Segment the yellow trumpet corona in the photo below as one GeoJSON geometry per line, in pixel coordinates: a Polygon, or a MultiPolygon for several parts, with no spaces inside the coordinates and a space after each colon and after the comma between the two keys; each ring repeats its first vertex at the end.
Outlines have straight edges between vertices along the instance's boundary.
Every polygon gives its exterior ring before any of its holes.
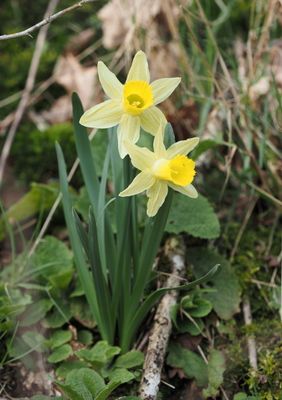
{"type": "Polygon", "coordinates": [[[153,152],[146,148],[137,146],[130,142],[126,142],[125,146],[133,164],[140,172],[126,189],[119,194],[123,197],[135,195],[145,191],[148,197],[147,210],[147,216],[154,217],[162,205],[167,195],[169,187],[191,198],[197,198],[198,194],[192,183],[195,175],[195,162],[186,155],[195,148],[199,141],[198,137],[181,141],[175,143],[166,149],[163,143],[163,128],[161,127],[155,136],[154,141],[154,150],[153,152]]]}
{"type": "Polygon", "coordinates": [[[181,79],[179,77],[158,79],[150,83],[150,76],[147,59],[144,52],[138,51],[135,55],[124,86],[117,78],[106,66],[103,62],[98,61],[98,73],[99,79],[104,90],[109,99],[87,110],[81,117],[80,122],[84,126],[92,128],[109,128],[118,125],[117,133],[118,137],[118,143],[120,156],[124,158],[127,153],[124,143],[128,141],[135,144],[138,140],[140,135],[140,127],[154,136],[162,124],[166,123],[166,119],[164,115],[156,106],[167,98],[175,89],[179,84],[181,79]]]}

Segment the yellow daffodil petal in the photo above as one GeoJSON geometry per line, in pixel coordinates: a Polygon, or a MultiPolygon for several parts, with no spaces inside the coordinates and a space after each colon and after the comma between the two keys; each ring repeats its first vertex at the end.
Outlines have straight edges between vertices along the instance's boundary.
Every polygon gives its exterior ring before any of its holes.
{"type": "Polygon", "coordinates": [[[154,138],[153,146],[155,154],[156,154],[158,158],[162,158],[166,157],[166,149],[164,145],[164,126],[160,126],[154,138]]]}
{"type": "Polygon", "coordinates": [[[87,127],[96,128],[108,128],[117,125],[120,121],[123,112],[121,102],[114,100],[108,100],[91,108],[84,113],[80,119],[80,124],[87,127]]]}
{"type": "Polygon", "coordinates": [[[155,216],[159,209],[162,205],[164,202],[168,192],[168,188],[167,184],[160,181],[156,181],[147,191],[148,200],[147,207],[147,214],[150,218],[151,217],[155,216]]]}
{"type": "Polygon", "coordinates": [[[121,119],[117,130],[118,140],[118,145],[119,151],[121,158],[124,158],[126,155],[128,153],[124,144],[125,141],[128,141],[132,143],[136,143],[138,141],[140,134],[140,120],[138,116],[133,116],[126,114],[124,114],[121,119]]]}
{"type": "Polygon", "coordinates": [[[155,183],[155,179],[151,173],[143,171],[137,175],[129,186],[123,191],[118,195],[122,197],[128,196],[132,196],[140,193],[148,189],[155,183]]]}
{"type": "Polygon", "coordinates": [[[138,51],[134,57],[133,61],[128,74],[126,82],[133,80],[134,81],[145,81],[149,83],[150,79],[150,77],[147,59],[145,53],[142,51],[138,51]]]}
{"type": "Polygon", "coordinates": [[[123,86],[114,73],[111,72],[103,62],[99,61],[98,64],[98,73],[99,79],[104,91],[108,97],[112,98],[113,99],[121,99],[123,91],[123,86]]]}
{"type": "Polygon", "coordinates": [[[174,184],[169,182],[168,185],[174,190],[191,198],[196,198],[198,197],[198,193],[194,186],[191,184],[188,185],[184,187],[180,186],[174,184]]]}
{"type": "Polygon", "coordinates": [[[185,140],[179,141],[170,146],[168,150],[167,151],[167,155],[170,160],[178,155],[186,155],[190,152],[197,146],[199,142],[199,138],[192,138],[185,140]]]}
{"type": "Polygon", "coordinates": [[[129,155],[130,156],[132,165],[136,168],[140,170],[142,170],[151,169],[151,168],[154,163],[156,159],[154,153],[152,152],[148,149],[144,147],[140,147],[131,143],[132,142],[125,142],[124,145],[126,148],[126,150],[129,155]]]}
{"type": "Polygon", "coordinates": [[[171,94],[176,88],[179,84],[181,80],[182,79],[177,77],[175,78],[167,78],[159,79],[151,83],[151,86],[153,94],[154,101],[154,105],[156,105],[162,102],[171,95],[171,94]]]}
{"type": "Polygon", "coordinates": [[[145,131],[150,133],[154,135],[158,132],[159,128],[167,122],[165,117],[161,110],[160,111],[157,107],[153,106],[144,111],[140,116],[141,126],[145,131]]]}

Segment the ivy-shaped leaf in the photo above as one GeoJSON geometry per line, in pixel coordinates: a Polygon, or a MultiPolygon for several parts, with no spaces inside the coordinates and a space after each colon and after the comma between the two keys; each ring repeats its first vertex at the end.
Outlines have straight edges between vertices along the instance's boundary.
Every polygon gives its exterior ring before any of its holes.
{"type": "Polygon", "coordinates": [[[61,289],[67,287],[72,277],[73,272],[74,268],[73,263],[73,254],[63,242],[52,236],[46,236],[40,243],[36,250],[36,251],[32,258],[32,264],[37,268],[42,267],[40,274],[40,276],[50,282],[53,287],[61,289]]]}
{"type": "Polygon", "coordinates": [[[197,384],[201,387],[208,385],[208,373],[207,366],[202,358],[197,354],[189,350],[184,348],[179,344],[172,343],[169,347],[169,353],[167,359],[167,364],[173,367],[182,369],[187,377],[188,378],[196,378],[197,384]]]}
{"type": "Polygon", "coordinates": [[[238,311],[241,298],[241,290],[238,278],[228,262],[224,257],[220,255],[214,250],[207,249],[202,247],[189,248],[189,262],[191,262],[194,268],[194,273],[197,279],[198,278],[208,272],[212,265],[219,264],[221,267],[218,273],[211,277],[208,283],[212,285],[214,291],[211,291],[204,296],[212,303],[214,309],[221,319],[230,319],[234,313],[238,311]]]}
{"type": "Polygon", "coordinates": [[[170,233],[174,233],[178,234],[182,232],[186,232],[195,237],[206,239],[213,239],[218,237],[220,233],[220,228],[219,221],[212,207],[206,198],[201,195],[196,199],[192,199],[183,195],[175,194],[173,200],[166,227],[166,231],[170,233]]]}

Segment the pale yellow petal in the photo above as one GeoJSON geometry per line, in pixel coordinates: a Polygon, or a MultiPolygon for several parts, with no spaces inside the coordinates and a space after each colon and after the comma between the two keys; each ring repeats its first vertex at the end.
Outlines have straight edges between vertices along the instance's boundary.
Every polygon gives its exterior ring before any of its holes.
{"type": "Polygon", "coordinates": [[[92,128],[107,128],[112,127],[118,124],[122,116],[123,111],[121,103],[117,101],[113,100],[108,100],[95,106],[86,111],[82,116],[79,121],[81,125],[92,128]]]}
{"type": "Polygon", "coordinates": [[[145,53],[142,51],[138,51],[134,57],[128,74],[126,82],[127,81],[145,81],[149,83],[150,79],[150,77],[147,59],[145,53]]]}
{"type": "Polygon", "coordinates": [[[197,146],[199,142],[199,138],[195,137],[190,139],[179,141],[175,143],[172,146],[171,145],[167,151],[168,158],[171,159],[178,155],[186,155],[190,152],[197,146]]]}
{"type": "Polygon", "coordinates": [[[99,61],[98,64],[98,71],[99,79],[103,88],[104,91],[108,97],[115,99],[121,99],[123,94],[123,86],[114,73],[111,72],[103,62],[99,61]]]}
{"type": "Polygon", "coordinates": [[[128,141],[132,143],[136,143],[138,141],[140,134],[140,120],[138,116],[133,116],[128,114],[124,114],[121,119],[119,125],[117,135],[118,133],[118,145],[119,151],[121,158],[124,158],[128,153],[125,146],[124,147],[124,143],[128,141]]]}
{"type": "Polygon", "coordinates": [[[166,149],[164,145],[164,126],[160,125],[159,129],[154,138],[154,144],[153,142],[154,151],[158,159],[159,158],[165,158],[166,156],[166,149]]]}
{"type": "Polygon", "coordinates": [[[151,168],[156,160],[156,158],[153,152],[152,152],[148,149],[144,147],[140,147],[129,142],[125,142],[124,145],[126,148],[126,150],[129,155],[131,159],[131,161],[134,167],[140,170],[142,170],[151,169],[151,168]]]}
{"type": "Polygon", "coordinates": [[[132,196],[142,192],[148,189],[154,184],[155,180],[154,176],[151,173],[147,172],[142,172],[137,175],[129,186],[123,191],[118,195],[122,197],[128,196],[132,196]]]}
{"type": "Polygon", "coordinates": [[[147,214],[150,218],[151,217],[155,216],[160,208],[164,202],[168,192],[168,188],[167,184],[159,180],[157,180],[154,185],[151,186],[147,191],[147,196],[149,197],[147,205],[147,214]]]}
{"type": "Polygon", "coordinates": [[[165,125],[167,121],[164,115],[161,110],[160,111],[157,107],[153,106],[144,111],[140,116],[141,123],[141,127],[146,131],[154,135],[158,132],[160,126],[165,125]]]}
{"type": "Polygon", "coordinates": [[[171,94],[176,88],[179,84],[181,80],[182,79],[177,77],[175,78],[165,78],[159,79],[151,83],[151,87],[153,92],[154,104],[155,105],[156,105],[162,102],[171,95],[171,94]]]}
{"type": "Polygon", "coordinates": [[[198,193],[194,186],[191,184],[188,185],[184,187],[179,186],[172,183],[168,183],[169,186],[174,190],[189,197],[194,198],[194,199],[198,197],[198,193]]]}

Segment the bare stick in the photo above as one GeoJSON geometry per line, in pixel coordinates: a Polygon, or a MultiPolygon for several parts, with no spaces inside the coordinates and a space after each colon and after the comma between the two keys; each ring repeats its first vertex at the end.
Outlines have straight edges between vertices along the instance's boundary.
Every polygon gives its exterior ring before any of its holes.
{"type": "Polygon", "coordinates": [[[31,33],[50,23],[56,19],[67,13],[80,7],[87,3],[93,2],[95,0],[82,0],[78,2],[78,3],[71,6],[60,11],[53,15],[49,15],[54,11],[54,9],[46,14],[46,18],[44,15],[44,19],[40,22],[25,30],[16,33],[10,34],[1,35],[0,40],[5,40],[12,39],[24,36],[28,36],[32,37],[31,33]]]}
{"type": "MultiPolygon", "coordinates": [[[[176,304],[178,293],[177,291],[171,291],[163,297],[157,309],[154,321],[154,325],[150,335],[149,342],[144,364],[142,378],[139,391],[141,399],[146,400],[155,400],[158,392],[161,378],[161,373],[167,346],[172,328],[172,324],[170,314],[171,307],[176,304]]],[[[174,287],[179,285],[185,270],[185,249],[183,241],[177,238],[173,238],[167,241],[167,254],[172,265],[172,274],[167,280],[166,287],[174,287]]]]}
{"type": "MultiPolygon", "coordinates": [[[[247,338],[247,343],[249,359],[250,364],[253,369],[257,370],[258,366],[257,363],[257,355],[255,337],[252,335],[247,338]]],[[[243,311],[244,319],[246,326],[248,326],[252,324],[252,319],[250,302],[248,298],[246,297],[243,302],[243,311]]]]}
{"type": "MultiPolygon", "coordinates": [[[[44,45],[46,38],[48,29],[48,25],[42,27],[39,33],[36,41],[35,48],[29,70],[28,75],[23,93],[20,101],[17,108],[13,122],[8,132],[7,137],[5,141],[1,155],[0,162],[0,186],[1,188],[3,177],[4,171],[7,159],[10,152],[11,146],[18,127],[24,114],[26,108],[29,101],[31,91],[33,89],[37,72],[44,45]]],[[[46,16],[50,15],[55,9],[59,1],[60,0],[50,0],[47,9],[45,13],[46,16]]]]}

